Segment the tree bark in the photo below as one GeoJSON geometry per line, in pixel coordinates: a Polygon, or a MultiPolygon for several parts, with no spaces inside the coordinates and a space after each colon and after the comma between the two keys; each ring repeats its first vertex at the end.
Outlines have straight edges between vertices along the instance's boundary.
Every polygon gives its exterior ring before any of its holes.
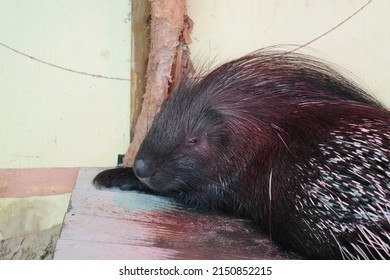
{"type": "Polygon", "coordinates": [[[151,15],[150,50],[147,69],[147,82],[141,111],[136,124],[133,138],[125,155],[124,162],[124,166],[132,166],[137,152],[146,134],[150,127],[155,115],[159,110],[163,101],[167,98],[172,85],[180,78],[182,71],[172,70],[174,69],[183,69],[181,61],[185,61],[187,68],[188,66],[189,57],[186,45],[190,40],[188,35],[192,27],[192,23],[186,15],[186,0],[151,0],[151,15]],[[177,79],[172,75],[178,75],[177,79]]]}

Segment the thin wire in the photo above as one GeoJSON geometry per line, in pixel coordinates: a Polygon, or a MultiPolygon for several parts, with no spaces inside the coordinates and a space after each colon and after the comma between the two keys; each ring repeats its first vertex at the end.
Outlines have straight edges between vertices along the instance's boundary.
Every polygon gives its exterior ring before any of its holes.
{"type": "Polygon", "coordinates": [[[20,55],[24,56],[33,60],[52,67],[66,71],[82,75],[90,76],[96,78],[124,81],[130,81],[130,79],[128,78],[124,78],[107,76],[96,74],[89,73],[75,70],[61,66],[42,60],[20,51],[9,46],[1,42],[0,41],[0,45],[20,55]]]}
{"type": "MultiPolygon", "coordinates": [[[[89,73],[75,70],[61,66],[42,60],[20,51],[0,42],[0,45],[16,53],[41,63],[55,68],[74,73],[82,75],[90,76],[96,78],[124,81],[130,81],[130,79],[126,78],[115,77],[107,76],[96,74],[89,73]]],[[[297,51],[309,45],[330,33],[344,24],[361,11],[369,5],[373,0],[369,0],[368,2],[352,14],[336,25],[324,33],[318,36],[306,43],[288,52],[288,53],[297,51]]]]}
{"type": "Polygon", "coordinates": [[[316,41],[325,36],[331,32],[338,28],[342,25],[348,21],[353,17],[360,12],[374,0],[369,0],[368,2],[352,14],[339,23],[329,30],[322,34],[318,36],[306,43],[290,51],[288,51],[288,53],[295,52],[305,47],[306,47],[316,41]]]}

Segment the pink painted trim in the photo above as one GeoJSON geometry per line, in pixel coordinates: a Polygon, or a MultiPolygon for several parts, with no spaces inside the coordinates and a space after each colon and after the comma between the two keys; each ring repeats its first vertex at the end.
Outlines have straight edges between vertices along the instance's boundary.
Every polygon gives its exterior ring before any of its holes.
{"type": "Polygon", "coordinates": [[[76,182],[79,168],[35,168],[33,169],[0,169],[0,197],[21,197],[38,196],[53,195],[71,192],[76,182]]]}

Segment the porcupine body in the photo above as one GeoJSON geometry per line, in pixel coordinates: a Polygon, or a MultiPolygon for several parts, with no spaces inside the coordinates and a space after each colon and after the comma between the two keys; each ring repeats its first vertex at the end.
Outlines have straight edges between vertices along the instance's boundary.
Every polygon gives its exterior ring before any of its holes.
{"type": "Polygon", "coordinates": [[[390,112],[358,87],[322,62],[308,56],[269,49],[264,49],[222,65],[204,77],[184,80],[174,91],[169,99],[163,104],[137,154],[133,168],[115,169],[104,171],[95,178],[94,183],[100,186],[142,190],[171,197],[189,206],[226,213],[251,220],[269,235],[273,241],[308,258],[321,259],[390,259],[390,112]]]}

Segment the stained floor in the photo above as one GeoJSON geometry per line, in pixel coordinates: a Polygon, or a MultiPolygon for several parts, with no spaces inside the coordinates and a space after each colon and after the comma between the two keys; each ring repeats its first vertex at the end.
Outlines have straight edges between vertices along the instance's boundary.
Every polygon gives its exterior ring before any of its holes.
{"type": "Polygon", "coordinates": [[[261,235],[252,228],[246,221],[236,220],[226,217],[195,212],[190,209],[186,209],[168,199],[146,194],[134,192],[122,192],[118,190],[96,190],[91,183],[93,177],[103,169],[95,168],[84,168],[79,170],[76,186],[72,193],[69,210],[65,216],[62,232],[55,251],[54,259],[189,259],[288,259],[294,257],[274,246],[267,237],[261,235]]]}

